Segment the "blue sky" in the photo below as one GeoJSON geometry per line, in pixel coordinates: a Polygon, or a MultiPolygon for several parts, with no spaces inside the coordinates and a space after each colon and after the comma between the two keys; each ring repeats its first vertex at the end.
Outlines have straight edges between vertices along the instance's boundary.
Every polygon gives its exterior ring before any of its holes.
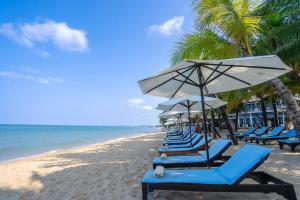
{"type": "Polygon", "coordinates": [[[0,123],[45,124],[111,125],[129,125],[158,124],[158,112],[154,108],[156,104],[166,99],[142,95],[138,86],[137,81],[162,69],[169,66],[170,53],[175,42],[183,33],[191,31],[193,22],[191,6],[191,2],[184,0],[131,0],[127,1],[121,0],[100,1],[94,0],[85,1],[63,0],[23,1],[13,0],[1,1],[0,14],[0,90],[1,94],[0,103],[0,123]]]}

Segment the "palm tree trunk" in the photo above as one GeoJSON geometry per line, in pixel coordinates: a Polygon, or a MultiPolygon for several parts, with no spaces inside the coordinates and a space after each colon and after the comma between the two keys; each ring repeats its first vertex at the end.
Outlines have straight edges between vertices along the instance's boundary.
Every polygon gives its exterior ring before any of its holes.
{"type": "Polygon", "coordinates": [[[264,101],[263,98],[259,98],[262,100],[260,100],[262,113],[263,117],[263,126],[266,126],[264,127],[268,126],[267,121],[267,117],[266,106],[264,101]]]}
{"type": "Polygon", "coordinates": [[[226,110],[226,106],[222,106],[220,109],[221,114],[224,121],[229,132],[230,136],[231,139],[233,144],[235,145],[239,144],[238,143],[235,137],[234,136],[234,132],[231,125],[229,120],[227,116],[226,110]]]}
{"type": "Polygon", "coordinates": [[[298,134],[298,138],[300,134],[300,111],[297,103],[294,97],[289,91],[287,87],[282,83],[280,79],[276,78],[271,81],[272,86],[275,88],[281,97],[284,103],[287,107],[288,112],[290,113],[291,119],[296,130],[298,134]]]}
{"type": "Polygon", "coordinates": [[[239,107],[236,107],[235,114],[235,132],[239,131],[238,130],[238,122],[239,118],[238,120],[239,116],[239,107]]]}
{"type": "Polygon", "coordinates": [[[272,98],[272,105],[274,116],[274,126],[277,127],[279,126],[278,119],[278,115],[276,102],[274,98],[272,98]]]}

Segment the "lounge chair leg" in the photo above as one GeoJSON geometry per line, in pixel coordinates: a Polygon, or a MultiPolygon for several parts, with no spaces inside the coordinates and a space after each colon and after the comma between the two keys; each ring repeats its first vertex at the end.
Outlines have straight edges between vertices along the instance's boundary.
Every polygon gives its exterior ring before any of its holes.
{"type": "Polygon", "coordinates": [[[291,145],[291,152],[294,152],[296,147],[297,146],[291,145]]]}
{"type": "Polygon", "coordinates": [[[279,144],[280,149],[283,149],[283,145],[284,144],[280,143],[279,144]]]}
{"type": "Polygon", "coordinates": [[[284,193],[282,194],[286,199],[291,200],[297,200],[296,194],[294,189],[293,185],[288,185],[284,187],[284,193]]]}
{"type": "Polygon", "coordinates": [[[142,183],[142,198],[143,200],[147,200],[148,199],[148,195],[149,191],[147,189],[147,185],[142,183]]]}

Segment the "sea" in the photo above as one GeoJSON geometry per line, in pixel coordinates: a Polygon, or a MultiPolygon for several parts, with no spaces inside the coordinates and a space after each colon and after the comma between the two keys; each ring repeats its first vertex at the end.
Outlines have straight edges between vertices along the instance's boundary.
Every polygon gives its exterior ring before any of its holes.
{"type": "Polygon", "coordinates": [[[151,126],[81,126],[59,125],[0,125],[0,162],[4,162],[9,160],[13,160],[31,156],[47,152],[50,152],[64,149],[98,143],[120,138],[124,138],[139,135],[152,133],[159,130],[157,127],[151,126]]]}

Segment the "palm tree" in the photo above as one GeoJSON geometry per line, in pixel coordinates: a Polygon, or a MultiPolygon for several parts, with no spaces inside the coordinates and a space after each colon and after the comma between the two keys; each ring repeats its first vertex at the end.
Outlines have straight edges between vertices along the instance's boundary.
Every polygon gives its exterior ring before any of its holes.
{"type": "MultiPolygon", "coordinates": [[[[194,9],[196,13],[196,30],[195,32],[184,35],[182,40],[177,43],[172,54],[172,62],[175,63],[184,59],[209,59],[224,58],[244,56],[253,56],[253,46],[261,35],[262,29],[261,25],[264,19],[258,14],[254,15],[258,6],[255,1],[247,0],[199,0],[194,2],[194,9]]],[[[291,114],[294,125],[297,130],[300,131],[300,112],[296,103],[295,99],[281,80],[277,78],[271,81],[273,86],[282,98],[291,114]]],[[[272,49],[269,53],[273,53],[272,49]]]]}

